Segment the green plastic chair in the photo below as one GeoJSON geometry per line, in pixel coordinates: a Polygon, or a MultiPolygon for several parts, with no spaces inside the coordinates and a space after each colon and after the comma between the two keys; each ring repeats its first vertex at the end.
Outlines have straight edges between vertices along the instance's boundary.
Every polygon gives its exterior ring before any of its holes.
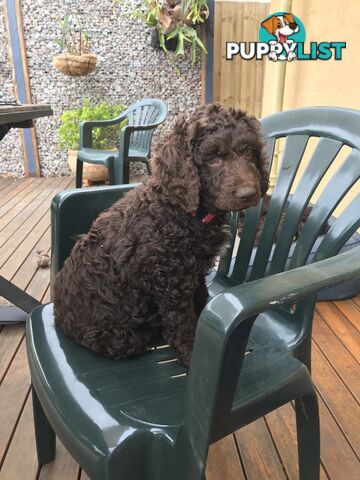
{"type": "MultiPolygon", "coordinates": [[[[235,244],[238,215],[234,215],[232,226],[232,241],[226,253],[222,258],[214,280],[209,287],[210,298],[230,287],[304,265],[309,261],[309,256],[319,234],[335,209],[353,186],[359,181],[360,171],[360,112],[355,110],[331,107],[319,107],[293,110],[272,115],[262,119],[262,130],[267,142],[267,150],[269,158],[273,158],[276,139],[286,137],[284,152],[263,231],[258,247],[253,248],[262,204],[248,210],[245,216],[244,230],[239,247],[235,244]],[[344,145],[352,149],[343,163],[336,171],[316,202],[290,259],[289,254],[297,224],[317,187],[344,145]],[[289,193],[310,137],[318,137],[319,141],[293,194],[289,198],[289,193]],[[282,211],[288,200],[291,200],[276,245],[274,239],[282,211]]],[[[273,342],[280,342],[294,353],[311,370],[311,337],[313,313],[317,295],[298,304],[295,310],[293,305],[260,314],[252,329],[249,341],[249,348],[273,342]]],[[[318,248],[313,258],[315,262],[337,254],[360,225],[360,195],[357,195],[334,224],[318,248]]]]}
{"type": "Polygon", "coordinates": [[[76,174],[76,187],[81,189],[82,185],[83,163],[100,164],[108,168],[110,185],[129,183],[129,163],[133,161],[141,162],[145,164],[150,174],[149,163],[152,136],[156,128],[165,121],[167,114],[167,106],[163,101],[156,99],[148,98],[135,103],[123,112],[116,118],[109,120],[99,120],[82,122],[80,126],[80,143],[77,157],[76,174]],[[92,148],[92,129],[95,127],[104,127],[120,123],[127,118],[127,125],[121,129],[118,151],[97,150],[92,148]]]}
{"type": "MultiPolygon", "coordinates": [[[[27,324],[28,355],[33,385],[33,401],[38,460],[41,465],[53,461],[55,454],[55,433],[91,479],[168,480],[204,480],[208,449],[210,444],[288,402],[295,399],[300,480],[315,480],[319,479],[320,451],[318,407],[314,387],[309,373],[311,322],[317,292],[322,288],[360,276],[360,247],[338,254],[339,249],[360,225],[359,195],[345,210],[325,236],[314,263],[303,266],[316,234],[344,194],[360,176],[359,149],[360,114],[351,110],[318,108],[281,113],[263,119],[263,130],[268,139],[268,150],[271,158],[275,137],[288,136],[284,157],[274,194],[263,236],[256,253],[261,260],[255,261],[249,278],[247,267],[252,250],[251,239],[255,238],[258,208],[249,209],[246,215],[246,228],[237,253],[235,240],[222,259],[210,290],[213,297],[200,315],[189,374],[175,360],[175,352],[166,345],[161,345],[146,355],[127,360],[116,361],[99,356],[73,342],[54,325],[52,303],[33,310],[27,324]],[[287,248],[292,239],[291,231],[310,197],[313,186],[318,181],[343,143],[352,147],[352,152],[330,181],[313,210],[299,240],[299,247],[290,270],[282,272],[287,248]],[[298,161],[311,134],[322,138],[294,195],[278,242],[283,246],[274,253],[269,267],[268,258],[273,247],[272,241],[275,219],[290,189],[298,161]],[[239,262],[236,252],[246,264],[239,262]]],[[[76,235],[88,230],[94,218],[134,186],[133,185],[66,191],[56,196],[52,205],[52,274],[59,270],[74,244],[76,235]]],[[[235,239],[237,216],[233,214],[232,225],[235,239]]]]}

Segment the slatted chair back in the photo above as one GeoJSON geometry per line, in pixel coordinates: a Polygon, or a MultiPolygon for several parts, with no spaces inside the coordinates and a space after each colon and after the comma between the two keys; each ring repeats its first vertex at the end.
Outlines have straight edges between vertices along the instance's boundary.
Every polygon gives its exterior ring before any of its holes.
{"type": "MultiPolygon", "coordinates": [[[[262,201],[258,206],[248,209],[245,216],[243,232],[240,243],[236,242],[238,215],[232,214],[232,240],[227,252],[221,259],[217,275],[228,277],[237,283],[241,283],[284,271],[297,226],[316,189],[344,145],[350,147],[351,151],[337,169],[313,206],[312,210],[299,236],[289,267],[293,268],[304,265],[320,232],[338,205],[353,186],[360,184],[360,112],[348,109],[318,107],[287,111],[262,119],[262,130],[267,143],[266,147],[270,165],[273,159],[276,139],[286,138],[283,156],[260,240],[255,253],[253,249],[259,221],[262,201]],[[318,137],[319,141],[306,166],[296,187],[290,196],[290,191],[302,160],[310,137],[318,137]],[[286,211],[282,226],[277,234],[278,226],[285,207],[286,211]],[[253,265],[249,274],[250,259],[253,255],[253,265]],[[235,262],[231,261],[236,256],[235,262]]],[[[335,221],[325,236],[315,256],[316,260],[335,255],[349,238],[360,227],[360,194],[357,194],[347,207],[335,221]]]]}
{"type": "MultiPolygon", "coordinates": [[[[137,102],[131,109],[127,117],[129,126],[145,126],[162,123],[166,116],[167,112],[165,104],[161,101],[156,99],[144,99],[144,100],[137,102]]],[[[149,152],[153,133],[155,129],[155,126],[154,129],[135,131],[131,134],[130,141],[130,149],[143,152],[149,152]]]]}
{"type": "MultiPolygon", "coordinates": [[[[276,181],[261,236],[256,247],[255,239],[259,222],[262,201],[258,206],[248,209],[245,215],[243,230],[240,242],[237,234],[238,214],[233,214],[231,223],[232,239],[225,255],[221,258],[214,282],[226,284],[240,284],[301,266],[310,261],[317,261],[337,254],[347,241],[360,226],[360,196],[359,192],[360,160],[360,112],[349,109],[326,107],[315,107],[282,112],[265,118],[261,121],[270,167],[273,161],[277,139],[285,139],[285,145],[276,181]],[[355,188],[355,196],[334,222],[324,236],[314,256],[309,258],[312,248],[319,239],[319,234],[339,204],[349,192],[353,195],[355,188]],[[312,196],[335,161],[335,168],[331,178],[319,194],[318,198],[314,203],[312,196]],[[297,227],[311,199],[311,212],[295,244],[294,237],[297,227]],[[308,162],[303,157],[311,137],[317,137],[318,142],[308,162]],[[348,147],[349,152],[342,164],[339,154],[343,147],[348,147]],[[306,163],[302,175],[299,169],[302,161],[306,163]],[[282,225],[279,229],[279,222],[282,217],[282,225]],[[300,179],[294,184],[295,176],[300,179]]],[[[307,319],[307,327],[311,328],[310,313],[307,319]]],[[[305,326],[299,323],[299,332],[304,330],[305,326]]],[[[298,310],[304,316],[304,308],[298,310]]]]}

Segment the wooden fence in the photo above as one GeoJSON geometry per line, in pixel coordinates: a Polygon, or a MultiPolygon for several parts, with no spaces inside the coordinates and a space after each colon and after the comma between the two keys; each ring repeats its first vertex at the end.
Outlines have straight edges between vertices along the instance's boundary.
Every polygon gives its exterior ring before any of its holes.
{"type": "Polygon", "coordinates": [[[215,0],[214,19],[213,75],[213,100],[221,102],[226,105],[240,108],[259,117],[261,116],[264,78],[265,61],[249,60],[243,60],[237,55],[231,60],[226,60],[226,42],[258,42],[258,34],[261,23],[269,13],[270,0],[252,1],[235,0],[231,1],[223,0],[215,0]]]}

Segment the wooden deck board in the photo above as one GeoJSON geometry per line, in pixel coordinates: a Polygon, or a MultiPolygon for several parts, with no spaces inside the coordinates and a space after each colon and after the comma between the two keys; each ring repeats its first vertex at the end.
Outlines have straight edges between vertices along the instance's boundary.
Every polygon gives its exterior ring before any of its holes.
{"type": "Polygon", "coordinates": [[[264,419],[259,419],[237,431],[235,435],[246,473],[247,480],[269,479],[278,480],[286,480],[286,476],[276,449],[264,419]]]}
{"type": "MultiPolygon", "coordinates": [[[[297,459],[297,442],[296,431],[295,412],[291,404],[287,404],[265,416],[265,419],[282,463],[284,469],[289,480],[298,480],[299,474],[297,459]]],[[[322,465],[321,464],[320,477],[321,480],[326,480],[329,478],[326,473],[322,465]]]]}
{"type": "Polygon", "coordinates": [[[354,328],[360,331],[360,306],[355,303],[352,299],[340,301],[333,302],[333,303],[352,324],[354,328]]]}
{"type": "MultiPolygon", "coordinates": [[[[1,427],[0,432],[0,464],[4,459],[15,429],[16,429],[18,420],[20,416],[28,394],[30,386],[30,377],[27,360],[25,342],[23,337],[20,347],[16,353],[12,362],[1,384],[0,391],[0,423],[1,427]]],[[[23,460],[22,457],[27,455],[28,446],[27,444],[18,460],[19,462],[23,460]]]]}
{"type": "Polygon", "coordinates": [[[341,429],[348,442],[352,447],[355,453],[360,454],[359,415],[359,405],[349,391],[341,379],[322,353],[318,346],[314,343],[312,348],[313,362],[314,368],[312,376],[317,388],[318,393],[328,408],[338,425],[341,429]]]}
{"type": "Polygon", "coordinates": [[[245,480],[245,476],[238,452],[238,450],[234,435],[230,435],[210,446],[209,455],[206,472],[206,480],[245,480]]]}
{"type": "Polygon", "coordinates": [[[326,322],[359,363],[360,363],[360,333],[348,319],[332,302],[322,302],[317,304],[316,310],[320,313],[326,322]]]}
{"type": "Polygon", "coordinates": [[[23,337],[24,333],[24,329],[22,325],[15,325],[11,326],[7,326],[2,328],[0,335],[0,385],[14,357],[23,337]]]}
{"type": "MultiPolygon", "coordinates": [[[[321,418],[321,453],[322,459],[321,480],[356,479],[359,471],[360,430],[358,418],[360,418],[360,296],[350,300],[317,304],[313,332],[313,376],[319,395],[321,418]]],[[[0,480],[17,480],[21,478],[28,480],[89,480],[58,440],[56,461],[38,470],[36,457],[32,419],[29,372],[27,363],[23,325],[0,326],[0,480]]],[[[69,187],[71,178],[50,178],[46,179],[0,179],[0,270],[3,275],[41,301],[46,302],[50,299],[49,268],[39,268],[34,261],[37,249],[50,250],[50,201],[56,192],[69,187]]],[[[265,479],[296,480],[298,476],[295,415],[293,406],[288,404],[211,446],[207,468],[207,480],[260,480],[265,479]]]]}
{"type": "MultiPolygon", "coordinates": [[[[26,190],[31,191],[31,187],[32,181],[28,182],[21,178],[18,182],[13,182],[6,186],[6,188],[2,188],[0,192],[0,218],[8,211],[9,211],[11,207],[11,203],[16,204],[20,199],[23,191],[26,190]]],[[[30,180],[35,181],[35,177],[30,180]]]]}
{"type": "Polygon", "coordinates": [[[8,185],[12,183],[11,179],[9,178],[2,177],[1,179],[0,177],[0,193],[3,190],[8,187],[8,185]]]}
{"type": "MultiPolygon", "coordinates": [[[[69,453],[57,438],[56,445],[56,461],[50,463],[42,467],[40,473],[38,480],[78,480],[79,472],[80,469],[78,465],[69,453]]],[[[83,477],[80,478],[83,480],[83,477]]]]}
{"type": "Polygon", "coordinates": [[[31,479],[35,479],[39,469],[37,461],[36,450],[34,442],[33,429],[33,421],[31,396],[28,391],[27,398],[16,429],[0,472],[0,480],[31,479]],[[24,456],[24,446],[26,446],[26,453],[24,456]]]}
{"type": "Polygon", "coordinates": [[[315,313],[315,316],[313,326],[313,335],[314,341],[320,348],[322,352],[326,357],[337,373],[343,381],[358,403],[360,402],[360,384],[359,365],[357,361],[341,340],[331,329],[321,316],[315,313]]]}
{"type": "MultiPolygon", "coordinates": [[[[45,183],[45,179],[41,178],[38,182],[33,182],[34,188],[30,184],[26,190],[27,195],[20,195],[14,198],[9,204],[4,206],[5,208],[0,220],[1,236],[5,241],[8,237],[5,235],[8,233],[5,227],[12,223],[14,225],[21,224],[23,219],[25,219],[31,216],[31,208],[34,207],[29,208],[29,204],[37,198],[46,185],[50,185],[45,183]],[[25,207],[28,209],[24,212],[25,207]]],[[[53,182],[55,179],[50,180],[53,182]]]]}

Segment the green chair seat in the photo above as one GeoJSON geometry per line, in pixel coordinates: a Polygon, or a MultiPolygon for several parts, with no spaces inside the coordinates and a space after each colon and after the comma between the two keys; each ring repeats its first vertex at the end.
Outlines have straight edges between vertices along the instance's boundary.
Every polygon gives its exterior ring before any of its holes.
{"type": "MultiPolygon", "coordinates": [[[[34,372],[32,378],[36,390],[45,390],[50,402],[44,405],[45,412],[52,420],[53,428],[80,464],[86,463],[89,474],[96,476],[102,460],[117,448],[133,450],[133,436],[142,444],[140,437],[144,435],[144,441],[149,441],[149,428],[154,440],[160,435],[169,448],[174,444],[184,419],[184,405],[187,377],[184,369],[176,362],[175,352],[168,345],[152,350],[149,354],[127,360],[113,360],[98,355],[82,347],[64,335],[54,324],[52,303],[35,309],[27,325],[27,338],[30,352],[36,353],[35,361],[47,366],[52,375],[45,375],[40,371],[34,372]],[[73,439],[69,445],[68,431],[72,431],[73,439]]],[[[278,407],[292,399],[297,388],[300,396],[305,393],[307,384],[310,393],[312,384],[306,367],[285,350],[280,350],[271,345],[248,353],[245,357],[234,399],[231,415],[223,417],[218,425],[213,426],[212,442],[233,431],[235,425],[242,426],[245,417],[243,412],[252,410],[255,419],[258,411],[274,408],[274,396],[278,407]]]]}
{"type": "Polygon", "coordinates": [[[118,150],[98,150],[85,148],[78,151],[78,158],[83,162],[94,164],[102,164],[107,166],[109,159],[116,158],[118,157],[118,150]]]}

